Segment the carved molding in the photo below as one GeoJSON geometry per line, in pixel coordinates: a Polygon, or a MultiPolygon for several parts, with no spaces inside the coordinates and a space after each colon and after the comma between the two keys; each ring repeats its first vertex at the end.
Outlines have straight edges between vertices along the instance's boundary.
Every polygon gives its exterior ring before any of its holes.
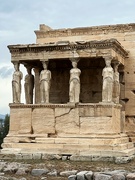
{"type": "Polygon", "coordinates": [[[58,108],[56,107],[63,108],[67,107],[70,108],[74,108],[75,106],[75,104],[50,104],[52,103],[46,104],[17,104],[11,103],[9,104],[10,108],[16,108],[14,109],[19,108],[58,108]]]}
{"type": "Polygon", "coordinates": [[[54,29],[46,31],[47,30],[36,30],[35,33],[38,39],[43,38],[45,38],[50,37],[48,38],[61,37],[75,36],[92,35],[105,34],[114,33],[120,33],[129,32],[133,31],[135,24],[119,24],[117,25],[107,25],[101,26],[85,27],[77,28],[69,29],[71,28],[65,29],[54,29]]]}
{"type": "MultiPolygon", "coordinates": [[[[108,40],[96,41],[79,42],[72,43],[58,44],[54,43],[42,44],[16,45],[9,45],[8,47],[12,55],[12,61],[15,61],[17,57],[18,58],[23,56],[23,58],[25,57],[31,60],[34,59],[47,59],[51,58],[48,56],[52,55],[55,55],[58,51],[58,54],[66,54],[67,52],[67,56],[69,56],[69,58],[74,57],[74,52],[78,53],[81,58],[79,52],[86,51],[87,54],[92,53],[96,53],[96,55],[94,55],[98,57],[101,56],[101,52],[105,50],[112,50],[119,55],[124,58],[128,57],[128,53],[121,45],[116,39],[106,39],[108,40]],[[69,52],[70,53],[70,57],[69,54],[69,52]]],[[[53,56],[51,57],[54,58],[53,56]]],[[[65,57],[60,57],[63,58],[65,57]]]]}
{"type": "Polygon", "coordinates": [[[83,103],[84,104],[80,103],[76,103],[78,104],[73,103],[63,104],[50,104],[52,103],[48,104],[17,104],[11,103],[9,104],[10,108],[16,108],[14,109],[19,108],[77,108],[81,107],[88,106],[92,108],[110,108],[115,107],[113,108],[121,109],[122,106],[120,104],[116,104],[112,103],[113,104],[107,103],[109,104],[105,103],[107,104],[103,103],[85,103],[87,104],[83,103]]]}

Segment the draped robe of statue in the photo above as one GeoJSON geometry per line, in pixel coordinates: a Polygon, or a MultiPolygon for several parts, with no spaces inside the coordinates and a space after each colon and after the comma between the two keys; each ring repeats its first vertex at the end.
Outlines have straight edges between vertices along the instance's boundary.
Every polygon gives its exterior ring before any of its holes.
{"type": "Polygon", "coordinates": [[[40,89],[41,103],[49,103],[49,95],[50,87],[51,81],[50,83],[51,77],[51,73],[48,69],[47,71],[47,66],[45,62],[43,62],[43,64],[44,70],[41,71],[40,76],[40,89]]]}
{"type": "Polygon", "coordinates": [[[13,103],[20,103],[21,101],[21,81],[23,77],[23,74],[22,73],[19,69],[19,64],[15,63],[17,64],[14,64],[15,72],[13,74],[12,86],[13,98],[13,103]]]}
{"type": "Polygon", "coordinates": [[[103,70],[102,74],[103,78],[103,82],[102,95],[102,102],[104,102],[108,103],[112,102],[113,88],[114,77],[114,73],[113,68],[109,65],[111,64],[107,64],[107,65],[103,70]]]}
{"type": "Polygon", "coordinates": [[[119,103],[120,92],[120,88],[119,77],[118,66],[115,67],[114,77],[114,81],[113,94],[113,99],[114,103],[119,103]]]}
{"type": "Polygon", "coordinates": [[[73,67],[70,71],[70,83],[69,92],[69,96],[70,100],[68,100],[72,103],[73,101],[73,103],[77,103],[79,102],[80,90],[80,78],[79,78],[81,73],[80,69],[77,68],[77,64],[76,62],[72,62],[73,67]]]}
{"type": "Polygon", "coordinates": [[[25,77],[25,85],[24,83],[25,94],[26,104],[33,104],[33,96],[34,82],[34,77],[31,73],[31,69],[27,69],[28,73],[25,77]]]}

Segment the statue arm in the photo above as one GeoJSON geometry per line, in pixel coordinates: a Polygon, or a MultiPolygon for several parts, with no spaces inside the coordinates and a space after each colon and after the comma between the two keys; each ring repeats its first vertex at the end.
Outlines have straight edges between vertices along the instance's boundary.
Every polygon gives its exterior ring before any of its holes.
{"type": "Polygon", "coordinates": [[[42,73],[41,71],[39,79],[39,80],[41,84],[42,73]]]}

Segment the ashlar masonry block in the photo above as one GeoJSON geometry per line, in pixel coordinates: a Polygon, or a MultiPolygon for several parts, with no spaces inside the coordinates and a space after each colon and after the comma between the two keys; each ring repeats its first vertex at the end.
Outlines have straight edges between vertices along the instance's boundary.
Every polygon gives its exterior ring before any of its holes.
{"type": "Polygon", "coordinates": [[[51,134],[55,133],[55,123],[54,110],[50,108],[35,108],[32,113],[32,123],[33,133],[38,134],[43,134],[48,133],[46,134],[53,133],[51,134]]]}

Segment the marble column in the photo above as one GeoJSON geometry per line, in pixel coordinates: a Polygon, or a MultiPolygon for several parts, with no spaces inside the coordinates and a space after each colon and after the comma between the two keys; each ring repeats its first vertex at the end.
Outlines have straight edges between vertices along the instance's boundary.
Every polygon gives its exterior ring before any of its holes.
{"type": "Polygon", "coordinates": [[[110,57],[105,57],[105,63],[106,65],[102,72],[103,79],[102,94],[102,102],[107,103],[112,103],[113,101],[113,91],[114,75],[114,71],[112,67],[111,66],[111,62],[112,58],[110,57]]]}
{"type": "Polygon", "coordinates": [[[81,70],[77,68],[77,64],[79,60],[78,58],[73,58],[71,59],[70,59],[72,63],[73,68],[70,70],[70,74],[69,89],[69,102],[72,103],[79,103],[80,93],[80,78],[81,70]]]}
{"type": "Polygon", "coordinates": [[[40,102],[40,77],[39,79],[40,75],[40,69],[38,68],[34,68],[35,78],[35,82],[34,80],[35,84],[35,104],[39,104],[40,102]]]}
{"type": "Polygon", "coordinates": [[[13,103],[21,103],[21,81],[23,77],[23,75],[21,71],[19,69],[20,65],[19,62],[13,62],[15,71],[14,71],[13,75],[12,86],[13,99],[13,103]]]}

